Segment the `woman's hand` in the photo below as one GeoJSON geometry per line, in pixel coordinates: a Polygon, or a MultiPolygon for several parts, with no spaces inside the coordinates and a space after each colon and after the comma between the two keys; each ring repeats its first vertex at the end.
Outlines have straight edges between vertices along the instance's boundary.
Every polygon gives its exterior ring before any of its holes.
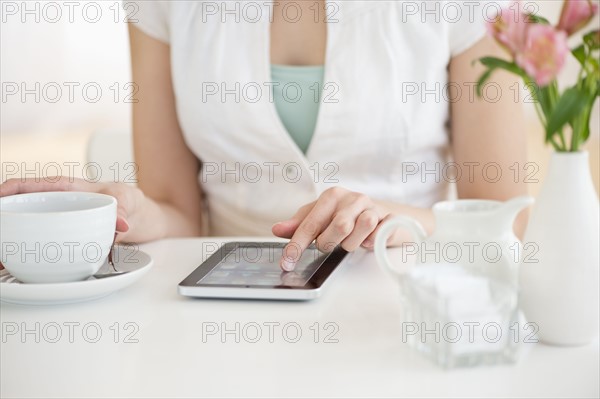
{"type": "MultiPolygon", "coordinates": [[[[72,178],[64,177],[54,177],[23,179],[10,179],[0,185],[0,197],[18,194],[49,191],[71,191],[92,192],[106,194],[117,198],[117,216],[116,231],[119,233],[124,233],[128,232],[130,228],[128,220],[133,216],[145,197],[140,189],[121,183],[94,183],[79,179],[72,178]]],[[[123,234],[119,234],[119,239],[123,234]]]]}
{"type": "Polygon", "coordinates": [[[291,219],[275,224],[272,229],[273,233],[277,236],[291,239],[285,248],[280,263],[281,268],[286,271],[293,270],[303,251],[315,240],[318,249],[325,252],[331,252],[338,244],[347,251],[353,251],[359,247],[372,248],[378,226],[392,216],[387,207],[376,202],[364,194],[354,192],[341,188],[336,187],[327,190],[315,201],[300,208],[291,219]]]}

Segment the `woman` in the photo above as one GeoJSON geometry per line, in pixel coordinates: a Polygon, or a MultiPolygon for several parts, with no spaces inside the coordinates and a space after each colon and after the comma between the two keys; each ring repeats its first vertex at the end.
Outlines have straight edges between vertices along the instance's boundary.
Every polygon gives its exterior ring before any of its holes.
{"type": "MultiPolygon", "coordinates": [[[[133,78],[139,88],[133,108],[134,156],[139,169],[137,189],[120,183],[97,184],[63,179],[55,183],[13,180],[1,184],[1,196],[49,189],[103,192],[115,196],[119,203],[117,228],[119,240],[141,242],[170,237],[213,235],[274,235],[291,239],[280,266],[291,271],[298,252],[314,241],[322,251],[339,245],[349,251],[372,247],[377,228],[393,215],[402,214],[417,218],[429,231],[433,228],[431,205],[447,196],[447,183],[454,171],[458,197],[504,200],[527,192],[522,181],[515,182],[510,168],[525,164],[526,150],[520,103],[513,101],[514,80],[509,75],[495,74],[494,92],[480,101],[473,91],[482,69],[472,61],[487,55],[501,55],[501,51],[484,33],[484,16],[495,9],[484,3],[465,2],[337,1],[313,1],[245,2],[125,2],[124,7],[129,14],[133,78]]],[[[400,231],[390,241],[390,245],[401,244],[405,238],[400,231]]]]}

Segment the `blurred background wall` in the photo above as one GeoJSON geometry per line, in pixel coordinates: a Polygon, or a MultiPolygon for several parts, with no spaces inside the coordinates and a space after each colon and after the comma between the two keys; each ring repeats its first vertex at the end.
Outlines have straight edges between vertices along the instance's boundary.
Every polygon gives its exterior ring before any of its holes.
{"type": "Polygon", "coordinates": [[[63,166],[65,162],[74,162],[80,165],[85,161],[86,148],[91,134],[100,129],[117,129],[127,131],[130,125],[130,106],[126,97],[131,90],[127,85],[131,82],[126,16],[119,0],[97,1],[2,1],[0,5],[1,16],[0,35],[0,79],[2,83],[2,97],[0,105],[0,156],[3,167],[1,172],[5,176],[8,163],[17,162],[21,170],[43,172],[43,166],[53,162],[63,166]]]}
{"type": "MultiPolygon", "coordinates": [[[[1,0],[0,49],[0,79],[2,83],[2,100],[0,106],[0,161],[4,164],[15,162],[36,174],[36,164],[73,162],[84,163],[89,137],[95,131],[128,131],[130,124],[130,106],[127,95],[131,92],[126,15],[118,0],[57,2],[47,1],[9,1],[1,0]],[[31,91],[41,93],[42,98],[37,99],[31,91]]],[[[542,133],[532,108],[526,105],[529,121],[527,133],[530,137],[531,160],[540,163],[543,174],[550,150],[543,145],[542,133]]],[[[592,171],[598,184],[598,155],[599,119],[597,102],[593,125],[593,137],[587,146],[592,156],[592,171]]],[[[556,0],[527,2],[552,21],[557,21],[562,2],[556,0]]],[[[561,77],[561,82],[570,82],[576,76],[576,62],[572,58],[561,77]]],[[[539,189],[538,185],[532,185],[533,194],[539,189]]],[[[4,180],[5,170],[3,166],[0,177],[4,180]]],[[[597,17],[593,25],[600,25],[597,17]]]]}

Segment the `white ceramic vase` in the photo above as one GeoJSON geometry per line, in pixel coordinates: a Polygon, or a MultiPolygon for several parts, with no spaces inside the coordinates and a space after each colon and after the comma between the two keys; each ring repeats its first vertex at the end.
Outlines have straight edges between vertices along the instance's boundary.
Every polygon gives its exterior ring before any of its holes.
{"type": "Polygon", "coordinates": [[[538,328],[538,336],[542,342],[557,345],[585,345],[598,335],[599,309],[599,201],[591,177],[587,152],[571,153],[553,153],[547,176],[533,210],[524,240],[523,262],[520,267],[520,304],[529,322],[536,323],[538,328]]]}

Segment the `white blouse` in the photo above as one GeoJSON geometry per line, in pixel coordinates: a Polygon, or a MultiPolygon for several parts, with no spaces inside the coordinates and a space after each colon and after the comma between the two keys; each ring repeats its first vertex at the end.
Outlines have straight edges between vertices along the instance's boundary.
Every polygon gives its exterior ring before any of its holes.
{"type": "MultiPolygon", "coordinates": [[[[124,1],[132,23],[150,36],[170,44],[172,71],[178,118],[188,146],[204,164],[199,179],[206,196],[211,235],[269,235],[272,223],[290,218],[299,207],[316,199],[327,188],[337,186],[364,193],[374,198],[427,208],[447,195],[447,168],[449,138],[446,126],[451,102],[460,96],[473,95],[473,86],[457,87],[447,85],[449,59],[475,44],[485,33],[484,22],[487,15],[494,16],[499,2],[462,1],[337,1],[327,0],[328,29],[324,84],[315,133],[305,156],[286,131],[277,114],[272,98],[269,51],[272,1],[124,1]]],[[[299,93],[292,84],[287,90],[290,102],[300,95],[312,95],[316,93],[299,93]]],[[[292,2],[287,2],[286,17],[295,20],[297,13],[292,2]]]]}

